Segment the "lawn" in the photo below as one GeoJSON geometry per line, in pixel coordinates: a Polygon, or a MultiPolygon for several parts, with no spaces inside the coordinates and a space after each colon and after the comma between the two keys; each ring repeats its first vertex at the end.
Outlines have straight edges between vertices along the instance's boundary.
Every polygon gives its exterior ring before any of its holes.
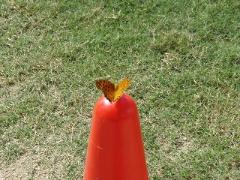
{"type": "Polygon", "coordinates": [[[151,180],[168,179],[240,179],[240,0],[186,0],[172,1],[168,0],[152,1],[108,1],[62,0],[46,1],[0,0],[0,179],[81,179],[85,158],[93,105],[101,94],[94,84],[96,79],[105,78],[116,82],[125,77],[132,79],[132,86],[127,92],[136,100],[139,110],[149,175],[151,180]]]}

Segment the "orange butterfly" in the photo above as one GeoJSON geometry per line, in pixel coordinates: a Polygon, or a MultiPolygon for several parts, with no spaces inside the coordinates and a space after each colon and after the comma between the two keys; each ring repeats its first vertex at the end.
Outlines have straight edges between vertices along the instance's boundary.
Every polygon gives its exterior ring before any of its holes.
{"type": "Polygon", "coordinates": [[[107,80],[97,80],[96,83],[97,88],[101,90],[104,94],[104,95],[109,101],[114,102],[112,101],[117,101],[123,94],[124,90],[126,90],[130,85],[130,80],[126,78],[122,80],[121,80],[119,84],[116,85],[111,82],[107,80]]]}

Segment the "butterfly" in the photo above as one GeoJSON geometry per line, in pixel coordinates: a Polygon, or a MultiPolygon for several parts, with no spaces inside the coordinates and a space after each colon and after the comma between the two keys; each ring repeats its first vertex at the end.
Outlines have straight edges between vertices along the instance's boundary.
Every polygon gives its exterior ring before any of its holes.
{"type": "Polygon", "coordinates": [[[117,101],[123,94],[124,90],[126,90],[130,85],[130,80],[126,78],[122,80],[116,85],[110,81],[108,80],[97,80],[96,83],[97,88],[101,90],[104,94],[105,97],[111,102],[117,101]]]}

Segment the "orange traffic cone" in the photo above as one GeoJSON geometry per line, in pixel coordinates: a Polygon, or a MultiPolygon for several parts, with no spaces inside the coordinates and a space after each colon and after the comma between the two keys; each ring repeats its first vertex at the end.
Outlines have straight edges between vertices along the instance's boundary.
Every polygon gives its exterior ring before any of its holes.
{"type": "Polygon", "coordinates": [[[144,149],[141,134],[138,112],[135,102],[129,95],[124,94],[115,102],[110,102],[106,97],[102,96],[97,102],[94,109],[93,114],[92,124],[84,171],[83,180],[148,180],[148,176],[144,154],[144,149]]]}

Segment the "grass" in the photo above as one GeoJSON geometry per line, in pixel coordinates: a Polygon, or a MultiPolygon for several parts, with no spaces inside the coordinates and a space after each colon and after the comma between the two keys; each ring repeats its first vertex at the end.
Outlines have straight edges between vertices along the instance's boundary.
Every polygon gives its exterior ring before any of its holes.
{"type": "Polygon", "coordinates": [[[240,5],[239,1],[196,0],[190,1],[181,0],[177,1],[98,1],[39,1],[8,1],[2,0],[0,4],[0,135],[0,178],[11,179],[78,179],[82,176],[93,105],[101,93],[95,88],[95,79],[106,78],[116,81],[127,76],[133,81],[129,94],[134,97],[138,105],[150,179],[240,179],[240,102],[240,5]]]}

